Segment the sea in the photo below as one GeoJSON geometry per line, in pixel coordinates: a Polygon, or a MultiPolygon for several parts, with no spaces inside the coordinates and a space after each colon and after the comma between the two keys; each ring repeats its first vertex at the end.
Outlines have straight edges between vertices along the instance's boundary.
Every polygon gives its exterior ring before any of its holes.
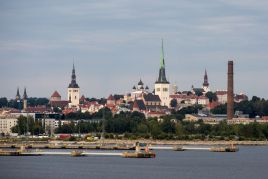
{"type": "MultiPolygon", "coordinates": [[[[155,150],[156,154],[156,158],[144,159],[138,158],[123,158],[119,156],[90,156],[82,157],[60,156],[0,156],[0,179],[51,179],[49,178],[63,179],[131,179],[204,179],[268,179],[268,146],[239,146],[239,151],[232,153],[226,153],[203,151],[182,151],[160,150],[155,150]]],[[[100,152],[121,152],[119,151],[109,151],[105,150],[100,152]]],[[[66,150],[61,150],[65,152],[66,150]]],[[[90,150],[89,152],[94,152],[90,150]]]]}

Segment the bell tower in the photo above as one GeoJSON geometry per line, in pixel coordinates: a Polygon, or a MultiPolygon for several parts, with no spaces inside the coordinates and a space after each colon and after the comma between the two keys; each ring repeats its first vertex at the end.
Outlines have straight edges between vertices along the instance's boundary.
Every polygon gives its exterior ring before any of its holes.
{"type": "Polygon", "coordinates": [[[209,88],[208,77],[206,69],[205,72],[203,85],[203,89],[206,94],[207,92],[211,90],[209,88]]]}
{"type": "Polygon", "coordinates": [[[72,74],[71,78],[71,82],[68,87],[68,95],[69,107],[77,107],[79,105],[80,93],[80,89],[76,81],[76,77],[74,63],[73,65],[72,74]]]}

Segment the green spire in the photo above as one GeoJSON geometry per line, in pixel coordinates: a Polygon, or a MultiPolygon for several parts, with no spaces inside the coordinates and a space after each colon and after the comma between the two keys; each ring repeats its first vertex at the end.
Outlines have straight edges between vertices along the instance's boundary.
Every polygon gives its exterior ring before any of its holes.
{"type": "Polygon", "coordinates": [[[160,59],[160,63],[159,76],[157,81],[155,82],[158,83],[162,83],[167,84],[169,83],[166,78],[165,71],[165,66],[164,55],[163,40],[162,38],[161,56],[160,59]]]}
{"type": "Polygon", "coordinates": [[[161,51],[160,62],[160,68],[165,68],[164,55],[164,51],[163,42],[163,38],[162,41],[161,51]]]}

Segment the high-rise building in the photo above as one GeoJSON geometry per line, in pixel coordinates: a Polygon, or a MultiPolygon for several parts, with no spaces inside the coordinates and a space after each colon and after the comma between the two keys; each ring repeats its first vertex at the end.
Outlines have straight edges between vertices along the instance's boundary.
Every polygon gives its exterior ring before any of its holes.
{"type": "Polygon", "coordinates": [[[158,95],[161,100],[161,105],[164,106],[169,106],[170,100],[170,83],[167,81],[165,71],[165,63],[164,56],[163,39],[162,42],[161,51],[160,64],[159,75],[158,79],[155,83],[155,94],[158,95]]]}
{"type": "Polygon", "coordinates": [[[74,63],[73,65],[72,74],[71,78],[71,82],[68,87],[68,95],[69,107],[77,107],[79,105],[80,93],[80,89],[76,81],[76,77],[74,63]]]}

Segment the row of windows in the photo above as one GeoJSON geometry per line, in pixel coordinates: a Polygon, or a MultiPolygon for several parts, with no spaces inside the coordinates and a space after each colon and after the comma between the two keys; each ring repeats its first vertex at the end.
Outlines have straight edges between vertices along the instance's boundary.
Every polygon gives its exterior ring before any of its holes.
{"type": "MultiPolygon", "coordinates": [[[[168,91],[168,88],[163,88],[163,91],[166,92],[168,91]]],[[[161,91],[161,89],[159,88],[157,88],[156,91],[161,91]]]]}
{"type": "MultiPolygon", "coordinates": [[[[78,92],[78,90],[73,90],[73,93],[74,92],[78,92]]],[[[69,90],[70,94],[72,91],[72,90],[69,90]]]]}

